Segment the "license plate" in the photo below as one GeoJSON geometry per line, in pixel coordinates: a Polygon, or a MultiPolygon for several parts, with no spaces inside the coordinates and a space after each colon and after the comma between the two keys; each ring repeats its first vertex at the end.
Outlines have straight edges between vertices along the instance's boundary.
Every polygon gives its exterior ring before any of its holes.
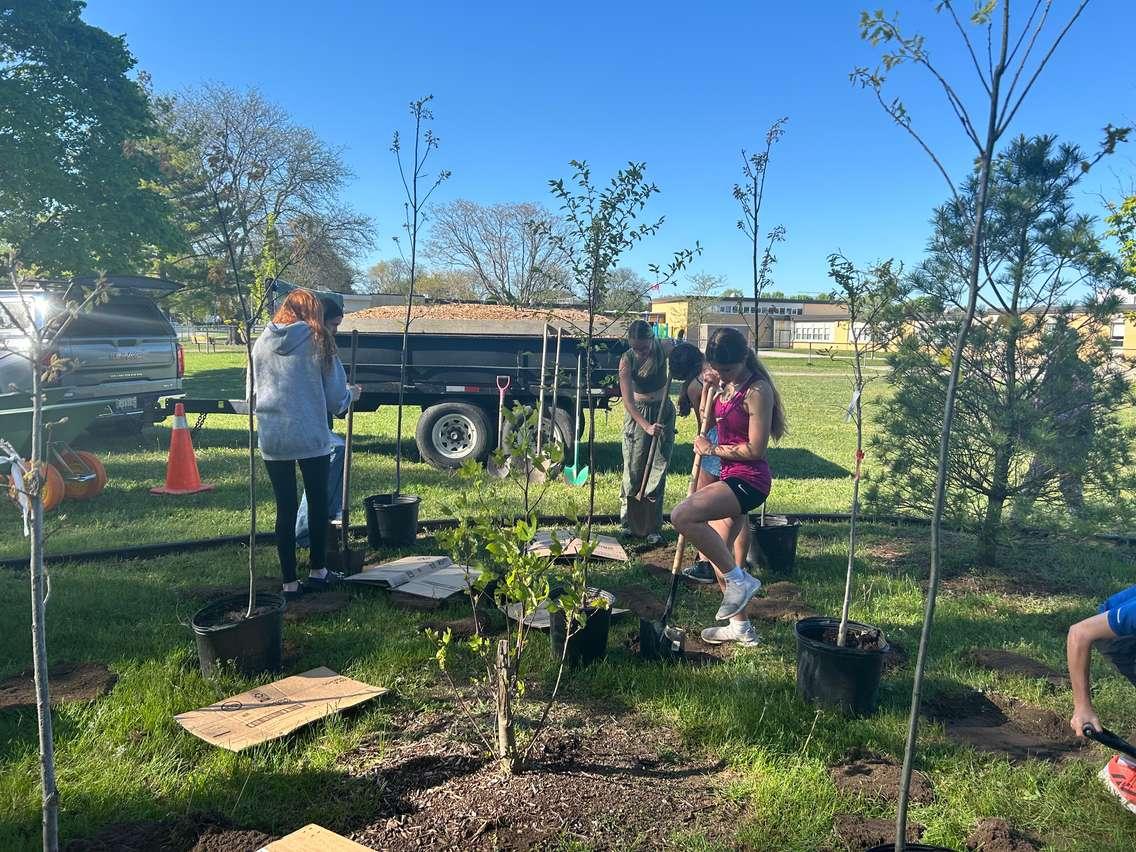
{"type": "Polygon", "coordinates": [[[125,398],[119,398],[114,401],[115,409],[119,411],[132,411],[137,410],[138,406],[137,401],[137,397],[129,397],[125,398]]]}

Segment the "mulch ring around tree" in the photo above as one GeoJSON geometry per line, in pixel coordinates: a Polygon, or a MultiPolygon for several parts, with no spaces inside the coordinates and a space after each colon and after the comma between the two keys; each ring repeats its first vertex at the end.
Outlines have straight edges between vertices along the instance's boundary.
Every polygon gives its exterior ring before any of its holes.
{"type": "Polygon", "coordinates": [[[969,656],[977,666],[991,670],[1000,674],[1015,675],[1045,680],[1056,688],[1064,688],[1069,686],[1069,679],[1066,674],[1030,657],[1011,651],[989,648],[979,648],[972,651],[969,656]]]}
{"type": "MultiPolygon", "coordinates": [[[[895,819],[867,819],[854,815],[837,814],[835,818],[834,830],[837,838],[836,844],[830,848],[831,852],[863,852],[877,845],[894,844],[896,838],[895,819]]],[[[916,842],[922,838],[925,829],[923,825],[909,821],[907,828],[907,841],[916,842]]]]}
{"type": "Polygon", "coordinates": [[[63,843],[64,852],[178,852],[254,852],[278,838],[257,831],[232,828],[223,818],[199,815],[160,821],[146,821],[112,824],[90,837],[63,843]]]}
{"type": "MultiPolygon", "coordinates": [[[[898,801],[902,768],[898,763],[889,758],[868,753],[854,753],[843,762],[830,768],[830,775],[838,791],[845,795],[869,798],[889,802],[898,801]]],[[[912,775],[910,787],[910,801],[919,804],[929,804],[935,799],[929,777],[915,769],[912,775]]]]}
{"type": "MultiPolygon", "coordinates": [[[[100,663],[88,662],[65,662],[49,667],[50,698],[52,705],[95,700],[107,694],[117,681],[117,676],[100,663]]],[[[0,681],[0,710],[22,707],[35,707],[36,699],[33,669],[29,669],[19,674],[0,681]]]]}
{"type": "Polygon", "coordinates": [[[373,784],[375,822],[352,832],[351,840],[378,849],[427,850],[458,848],[465,850],[529,849],[578,840],[592,849],[660,848],[672,832],[694,830],[705,833],[711,842],[732,837],[741,806],[720,794],[726,781],[721,762],[685,754],[679,736],[634,714],[617,718],[591,707],[576,710],[560,707],[554,715],[564,715],[549,728],[538,745],[532,765],[519,775],[506,776],[485,755],[485,749],[465,739],[456,740],[453,731],[466,728],[455,718],[449,729],[430,733],[412,742],[398,741],[383,749],[367,743],[343,759],[355,782],[373,784]]]}
{"type": "Polygon", "coordinates": [[[979,821],[975,829],[967,839],[965,848],[970,852],[1036,852],[1042,847],[1038,841],[1014,830],[1003,818],[988,818],[979,821]]]}
{"type": "Polygon", "coordinates": [[[1016,699],[993,693],[983,693],[961,685],[954,685],[923,701],[923,712],[931,719],[942,723],[948,737],[959,744],[971,746],[978,750],[1007,757],[1013,762],[1020,762],[1030,758],[1059,761],[1073,757],[1086,745],[1085,741],[1074,736],[1065,719],[1054,711],[1030,706],[1016,699]]]}

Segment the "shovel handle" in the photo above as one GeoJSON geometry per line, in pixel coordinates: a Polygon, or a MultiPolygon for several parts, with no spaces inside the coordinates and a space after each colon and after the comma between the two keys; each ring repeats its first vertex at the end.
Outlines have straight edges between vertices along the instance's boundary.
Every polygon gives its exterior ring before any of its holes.
{"type": "Polygon", "coordinates": [[[1085,737],[1098,742],[1107,747],[1120,752],[1129,757],[1136,758],[1136,747],[1108,729],[1097,731],[1087,724],[1083,726],[1082,732],[1085,737]]]}
{"type": "Polygon", "coordinates": [[[642,479],[640,488],[636,496],[637,501],[643,501],[645,496],[660,437],[657,431],[652,437],[647,460],[642,479]]]}
{"type": "MultiPolygon", "coordinates": [[[[710,415],[714,400],[714,395],[704,382],[700,404],[701,419],[698,437],[705,437],[708,431],[710,415]]],[[[703,456],[695,449],[687,497],[691,497],[697,489],[697,482],[703,456]]],[[[672,566],[672,574],[677,575],[681,566],[685,544],[685,536],[680,534],[677,541],[675,555],[672,566]]]]}

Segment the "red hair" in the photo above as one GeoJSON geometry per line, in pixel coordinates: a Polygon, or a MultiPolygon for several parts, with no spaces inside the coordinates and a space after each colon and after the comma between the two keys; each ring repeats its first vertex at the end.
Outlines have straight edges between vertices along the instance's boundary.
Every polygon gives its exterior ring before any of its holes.
{"type": "Polygon", "coordinates": [[[296,289],[289,293],[271,320],[278,324],[306,323],[310,328],[318,355],[322,364],[326,365],[330,362],[335,350],[334,344],[323,323],[323,308],[319,299],[310,291],[303,289],[296,289]]]}

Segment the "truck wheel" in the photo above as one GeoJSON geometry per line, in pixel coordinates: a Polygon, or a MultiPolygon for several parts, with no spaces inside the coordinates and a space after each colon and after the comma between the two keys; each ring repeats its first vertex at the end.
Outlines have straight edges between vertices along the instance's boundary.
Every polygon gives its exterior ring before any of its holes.
{"type": "Polygon", "coordinates": [[[492,445],[488,415],[480,407],[466,403],[446,402],[424,409],[416,429],[416,442],[422,458],[435,467],[446,469],[457,469],[468,459],[480,460],[485,457],[492,445]]]}
{"type": "MultiPolygon", "coordinates": [[[[572,436],[572,417],[570,412],[558,408],[555,414],[554,422],[555,426],[555,439],[564,445],[565,457],[570,457],[574,444],[572,436]]],[[[504,427],[505,433],[504,438],[507,445],[511,431],[507,421],[504,427]]],[[[549,440],[549,430],[546,419],[545,432],[545,441],[549,440]]]]}

